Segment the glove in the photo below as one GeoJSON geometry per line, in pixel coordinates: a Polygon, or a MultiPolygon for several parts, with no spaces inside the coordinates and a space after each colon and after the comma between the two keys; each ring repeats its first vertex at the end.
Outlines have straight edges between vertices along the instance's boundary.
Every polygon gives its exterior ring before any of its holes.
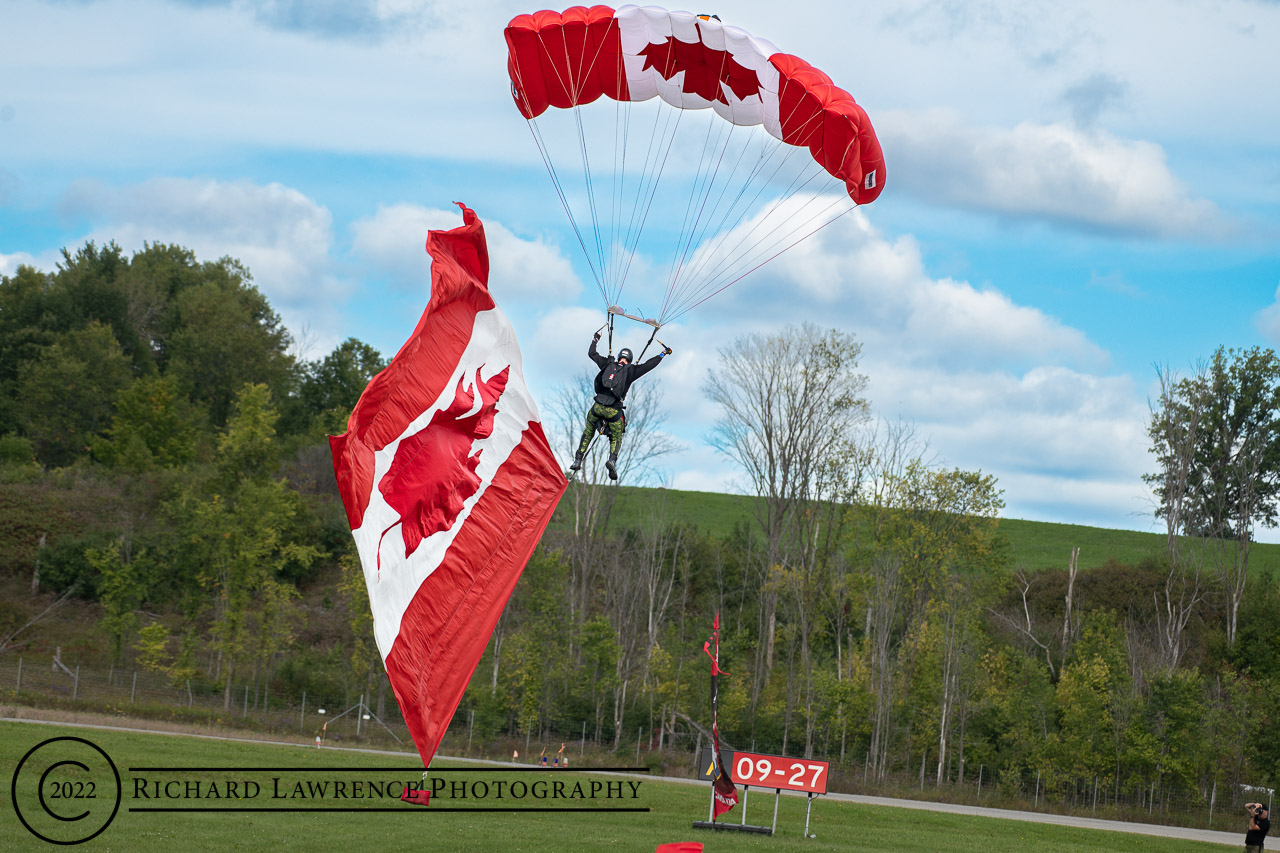
{"type": "Polygon", "coordinates": [[[668,346],[663,350],[663,354],[664,356],[672,354],[672,349],[668,346]]]}
{"type": "Polygon", "coordinates": [[[597,342],[601,339],[601,335],[599,332],[595,332],[593,336],[593,342],[597,342]]]}

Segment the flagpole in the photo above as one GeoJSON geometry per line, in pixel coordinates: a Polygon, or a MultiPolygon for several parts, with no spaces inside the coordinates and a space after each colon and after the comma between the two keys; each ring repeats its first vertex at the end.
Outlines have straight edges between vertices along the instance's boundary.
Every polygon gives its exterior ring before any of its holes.
{"type": "Polygon", "coordinates": [[[717,611],[714,618],[712,634],[704,644],[704,652],[712,659],[712,743],[713,755],[711,824],[715,824],[718,814],[730,810],[737,802],[736,792],[730,776],[722,765],[718,727],[718,687],[719,675],[723,673],[719,665],[719,612],[717,611]],[[717,794],[721,800],[717,805],[717,794]]]}

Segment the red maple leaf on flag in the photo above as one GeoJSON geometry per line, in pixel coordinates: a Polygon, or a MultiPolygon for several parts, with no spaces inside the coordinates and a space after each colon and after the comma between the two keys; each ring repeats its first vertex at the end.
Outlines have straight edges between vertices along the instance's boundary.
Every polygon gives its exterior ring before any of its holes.
{"type": "Polygon", "coordinates": [[[671,80],[677,73],[684,72],[682,92],[696,94],[709,101],[728,103],[722,83],[726,84],[739,100],[760,93],[759,80],[755,72],[737,63],[728,52],[707,47],[703,42],[686,43],[669,36],[665,43],[649,44],[638,53],[646,58],[642,70],[655,69],[664,79],[671,80]]]}
{"type": "Polygon", "coordinates": [[[378,486],[386,501],[399,514],[399,520],[384,530],[382,536],[400,523],[406,556],[412,555],[423,539],[451,527],[468,499],[479,489],[481,479],[476,472],[481,453],[472,454],[473,443],[492,434],[497,401],[505,389],[510,371],[508,366],[485,383],[480,381],[480,370],[476,371],[475,388],[481,404],[474,414],[466,416],[475,406],[474,394],[464,388],[465,378],[459,380],[454,400],[448,407],[437,412],[423,429],[401,441],[391,464],[378,486]]]}

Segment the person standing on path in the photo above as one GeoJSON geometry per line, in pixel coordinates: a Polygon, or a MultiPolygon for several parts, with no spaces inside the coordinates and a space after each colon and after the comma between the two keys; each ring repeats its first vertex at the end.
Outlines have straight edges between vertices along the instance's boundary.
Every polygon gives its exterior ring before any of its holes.
{"type": "Polygon", "coordinates": [[[1245,840],[1245,853],[1263,853],[1265,838],[1269,831],[1270,824],[1269,819],[1269,811],[1266,805],[1259,803],[1248,803],[1246,807],[1250,820],[1245,840]]]}

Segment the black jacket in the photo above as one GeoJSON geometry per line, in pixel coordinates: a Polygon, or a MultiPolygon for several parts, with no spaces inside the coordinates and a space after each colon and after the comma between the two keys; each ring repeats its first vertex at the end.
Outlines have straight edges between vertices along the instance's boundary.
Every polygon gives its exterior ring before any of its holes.
{"type": "Polygon", "coordinates": [[[1245,841],[1246,846],[1251,845],[1262,846],[1269,831],[1270,825],[1269,817],[1254,817],[1251,822],[1251,827],[1247,831],[1245,841]]]}
{"type": "Polygon", "coordinates": [[[606,356],[599,354],[597,348],[597,340],[593,339],[588,352],[589,357],[601,369],[594,380],[595,402],[614,408],[621,408],[627,392],[631,384],[657,366],[663,358],[660,353],[642,364],[617,365],[623,373],[621,396],[616,396],[605,389],[602,383],[602,376],[607,368],[616,363],[606,356]]]}

